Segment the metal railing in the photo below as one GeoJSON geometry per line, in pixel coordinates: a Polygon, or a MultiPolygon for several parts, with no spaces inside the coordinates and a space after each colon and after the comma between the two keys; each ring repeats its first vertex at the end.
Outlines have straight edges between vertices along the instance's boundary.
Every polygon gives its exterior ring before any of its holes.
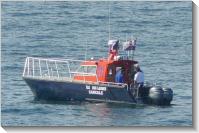
{"type": "MultiPolygon", "coordinates": [[[[124,83],[107,82],[103,82],[99,81],[95,70],[95,73],[80,72],[79,69],[81,65],[82,62],[87,62],[82,60],[63,59],[49,58],[31,57],[27,57],[25,61],[23,73],[23,77],[39,78],[46,79],[54,79],[67,80],[72,82],[74,80],[74,76],[76,75],[80,75],[83,76],[83,82],[87,82],[86,80],[86,76],[94,76],[96,79],[96,84],[102,84],[110,86],[114,85],[121,86],[127,86],[128,88],[128,85],[124,83]]],[[[97,66],[96,67],[97,69],[97,66]]]]}
{"type": "Polygon", "coordinates": [[[33,57],[27,57],[25,61],[23,75],[25,77],[45,78],[51,79],[53,78],[62,79],[67,78],[72,80],[74,76],[75,75],[77,74],[85,76],[96,76],[96,80],[97,79],[97,75],[94,73],[77,72],[78,68],[83,61],[79,60],[60,59],[53,59],[33,57]]]}

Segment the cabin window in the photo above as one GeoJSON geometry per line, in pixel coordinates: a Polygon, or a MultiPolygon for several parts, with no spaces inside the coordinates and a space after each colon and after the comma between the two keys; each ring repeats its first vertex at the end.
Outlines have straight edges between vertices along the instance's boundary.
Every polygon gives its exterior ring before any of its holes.
{"type": "Polygon", "coordinates": [[[113,65],[109,65],[108,70],[108,75],[109,77],[113,77],[115,73],[115,66],[113,65]]]}
{"type": "Polygon", "coordinates": [[[108,75],[111,76],[113,75],[113,69],[111,67],[108,72],[108,75]]]}
{"type": "Polygon", "coordinates": [[[96,74],[96,66],[81,66],[78,72],[85,73],[89,73],[96,74]]]}

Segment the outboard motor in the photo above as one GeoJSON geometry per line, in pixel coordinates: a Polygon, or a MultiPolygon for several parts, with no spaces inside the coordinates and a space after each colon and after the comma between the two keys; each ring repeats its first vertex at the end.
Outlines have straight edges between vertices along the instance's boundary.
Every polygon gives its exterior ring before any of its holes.
{"type": "Polygon", "coordinates": [[[165,105],[169,105],[173,98],[173,92],[171,88],[163,88],[164,93],[163,96],[163,104],[165,105]]]}
{"type": "Polygon", "coordinates": [[[158,105],[162,104],[164,92],[162,88],[159,86],[154,86],[150,88],[149,93],[149,101],[151,104],[155,104],[158,105]]]}

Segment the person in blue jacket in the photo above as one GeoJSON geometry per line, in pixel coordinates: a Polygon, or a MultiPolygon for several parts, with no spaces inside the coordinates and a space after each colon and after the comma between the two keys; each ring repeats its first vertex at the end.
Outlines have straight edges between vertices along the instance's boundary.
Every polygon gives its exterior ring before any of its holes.
{"type": "Polygon", "coordinates": [[[120,69],[116,72],[115,81],[117,83],[124,83],[124,75],[125,69],[123,68],[121,69],[120,69]]]}

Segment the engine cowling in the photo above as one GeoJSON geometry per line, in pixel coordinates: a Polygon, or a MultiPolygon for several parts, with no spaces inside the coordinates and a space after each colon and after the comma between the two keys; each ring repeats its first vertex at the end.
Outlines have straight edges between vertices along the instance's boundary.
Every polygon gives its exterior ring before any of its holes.
{"type": "Polygon", "coordinates": [[[149,93],[149,98],[151,103],[154,104],[160,105],[162,103],[163,99],[164,92],[162,88],[163,87],[158,86],[154,86],[150,88],[149,93]]]}
{"type": "Polygon", "coordinates": [[[169,105],[173,98],[173,92],[171,88],[163,88],[164,93],[163,96],[163,100],[164,104],[169,105]]]}

